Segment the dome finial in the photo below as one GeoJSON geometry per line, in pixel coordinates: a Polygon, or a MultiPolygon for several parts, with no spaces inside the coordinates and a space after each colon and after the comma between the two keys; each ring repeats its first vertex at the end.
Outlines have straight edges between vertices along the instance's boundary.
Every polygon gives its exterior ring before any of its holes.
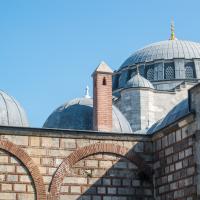
{"type": "Polygon", "coordinates": [[[85,93],[85,98],[91,98],[89,94],[89,86],[86,86],[85,93]]]}
{"type": "Polygon", "coordinates": [[[172,17],[171,24],[171,33],[170,40],[175,40],[176,39],[175,34],[175,30],[174,19],[172,17]]]}

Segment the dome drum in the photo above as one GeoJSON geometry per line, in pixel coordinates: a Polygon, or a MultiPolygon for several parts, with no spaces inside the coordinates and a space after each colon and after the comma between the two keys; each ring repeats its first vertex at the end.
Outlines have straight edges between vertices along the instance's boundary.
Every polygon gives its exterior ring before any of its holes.
{"type": "Polygon", "coordinates": [[[140,74],[141,75],[148,80],[152,82],[163,81],[181,80],[182,79],[187,80],[196,79],[200,79],[200,60],[198,59],[191,60],[187,60],[179,58],[180,59],[166,60],[159,60],[152,62],[143,64],[143,63],[124,68],[123,70],[120,70],[114,74],[113,79],[113,90],[124,88],[126,84],[130,79],[132,77],[136,74],[137,68],[138,66],[140,74]]]}

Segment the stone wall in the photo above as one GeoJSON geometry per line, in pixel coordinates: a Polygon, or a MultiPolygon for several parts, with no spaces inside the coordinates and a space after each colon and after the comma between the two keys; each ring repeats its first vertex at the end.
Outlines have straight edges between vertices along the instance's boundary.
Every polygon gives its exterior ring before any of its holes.
{"type": "Polygon", "coordinates": [[[147,88],[131,88],[125,89],[121,91],[121,97],[115,102],[115,104],[125,116],[129,122],[133,131],[133,132],[139,130],[148,128],[159,120],[166,116],[169,111],[180,102],[188,97],[188,89],[192,87],[192,84],[185,84],[181,89],[174,92],[172,91],[160,91],[154,90],[147,88]]]}
{"type": "Polygon", "coordinates": [[[26,200],[37,199],[41,200],[50,199],[48,200],[64,199],[73,200],[77,199],[94,200],[125,200],[140,199],[153,200],[153,185],[151,177],[152,159],[152,144],[150,136],[125,135],[111,134],[64,131],[59,131],[39,129],[15,128],[0,128],[0,189],[0,199],[5,200],[9,200],[13,199],[20,200],[26,200]]]}
{"type": "Polygon", "coordinates": [[[173,131],[166,132],[163,134],[158,134],[154,136],[154,169],[155,173],[154,175],[155,191],[155,195],[156,199],[161,200],[181,199],[186,200],[192,200],[197,199],[196,174],[196,170],[195,149],[195,123],[191,123],[173,131]]]}

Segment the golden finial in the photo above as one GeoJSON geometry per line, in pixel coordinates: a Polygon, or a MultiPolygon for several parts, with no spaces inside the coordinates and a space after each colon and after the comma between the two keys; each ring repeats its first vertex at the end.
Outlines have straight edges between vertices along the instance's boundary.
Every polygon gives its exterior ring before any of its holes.
{"type": "Polygon", "coordinates": [[[171,33],[170,40],[175,40],[176,39],[175,34],[175,29],[174,20],[172,18],[171,23],[171,33]]]}

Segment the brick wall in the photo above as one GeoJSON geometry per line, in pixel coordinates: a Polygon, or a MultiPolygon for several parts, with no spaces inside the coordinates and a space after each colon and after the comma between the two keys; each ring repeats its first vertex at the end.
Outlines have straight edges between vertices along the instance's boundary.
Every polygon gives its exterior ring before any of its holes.
{"type": "Polygon", "coordinates": [[[195,147],[195,142],[194,138],[195,133],[194,128],[195,124],[193,123],[180,128],[175,131],[171,131],[168,133],[157,135],[154,140],[155,148],[155,152],[154,156],[155,160],[154,165],[155,175],[154,173],[155,189],[155,193],[156,199],[161,200],[169,200],[173,199],[186,200],[192,200],[197,199],[196,176],[196,163],[194,155],[195,147]]]}
{"type": "Polygon", "coordinates": [[[94,103],[93,110],[93,122],[94,130],[101,131],[108,131],[108,132],[112,131],[112,74],[102,73],[96,72],[96,73],[93,78],[93,98],[94,96],[93,105],[94,103]],[[105,81],[105,86],[104,84],[105,81]]]}
{"type": "Polygon", "coordinates": [[[64,199],[73,200],[77,199],[96,200],[115,200],[144,199],[149,200],[153,199],[153,185],[150,177],[147,178],[140,175],[145,171],[151,171],[152,159],[152,143],[150,137],[132,136],[127,135],[121,136],[114,134],[100,134],[98,135],[90,133],[75,133],[68,131],[50,131],[38,129],[25,129],[21,128],[17,132],[15,128],[8,128],[8,130],[0,130],[0,147],[1,151],[0,158],[0,199],[6,200],[15,199],[19,200],[36,199],[62,200],[64,199]]]}

